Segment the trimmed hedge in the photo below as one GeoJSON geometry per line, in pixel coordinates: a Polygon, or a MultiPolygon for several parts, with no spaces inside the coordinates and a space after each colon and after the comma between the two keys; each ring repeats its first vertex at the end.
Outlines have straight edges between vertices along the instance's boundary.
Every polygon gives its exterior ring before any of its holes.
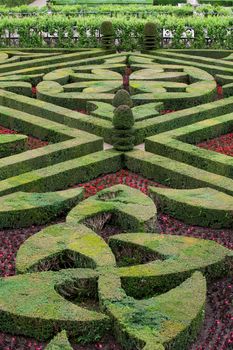
{"type": "Polygon", "coordinates": [[[0,140],[0,158],[7,157],[14,154],[21,153],[21,152],[26,150],[27,146],[27,136],[23,135],[5,134],[7,135],[1,135],[0,140]]]}
{"type": "Polygon", "coordinates": [[[138,150],[134,150],[125,154],[125,164],[129,170],[141,174],[147,178],[152,179],[162,184],[181,189],[185,187],[187,189],[205,187],[203,188],[210,187],[233,196],[233,180],[224,176],[218,175],[175,160],[155,154],[138,150]]]}
{"type": "MultiPolygon", "coordinates": [[[[139,104],[151,103],[157,101],[164,102],[164,109],[181,109],[198,104],[209,102],[213,100],[216,94],[216,84],[213,77],[211,75],[200,69],[183,65],[170,65],[168,73],[166,70],[167,66],[163,65],[159,66],[149,62],[143,64],[144,69],[137,70],[130,75],[130,90],[133,95],[132,98],[135,104],[139,104]]],[[[143,55],[140,63],[138,63],[136,58],[133,64],[133,69],[139,69],[143,62],[143,55]]],[[[153,56],[149,57],[152,61],[153,56]]],[[[149,56],[145,56],[146,60],[149,56]]],[[[157,59],[155,55],[155,60],[157,59]]]]}
{"type": "MultiPolygon", "coordinates": [[[[154,262],[143,263],[135,264],[119,267],[119,274],[121,277],[122,285],[128,295],[138,299],[150,297],[158,293],[163,293],[175,287],[191,276],[194,271],[201,271],[206,277],[208,281],[212,281],[218,276],[231,274],[230,262],[233,257],[232,251],[225,248],[212,241],[180,236],[171,235],[166,239],[167,235],[150,233],[138,233],[130,234],[129,233],[111,236],[109,244],[114,253],[118,257],[124,246],[124,251],[129,251],[129,258],[131,255],[131,248],[135,255],[138,250],[138,257],[149,254],[156,254],[157,258],[154,262]]],[[[118,264],[121,265],[121,257],[124,263],[124,253],[122,253],[118,259],[118,264]]],[[[152,257],[151,261],[155,260],[152,257]]]]}
{"type": "Polygon", "coordinates": [[[221,175],[229,178],[233,178],[233,161],[232,157],[219,153],[197,147],[195,144],[205,140],[211,139],[230,132],[233,126],[233,113],[225,114],[221,116],[202,121],[180,128],[148,138],[145,142],[145,147],[146,151],[168,157],[207,171],[212,173],[221,175]]]}
{"type": "Polygon", "coordinates": [[[133,113],[131,109],[128,105],[121,105],[114,110],[113,123],[112,139],[113,145],[116,150],[125,152],[128,151],[132,150],[134,147],[134,132],[133,128],[134,124],[134,118],[133,113]]]}
{"type": "Polygon", "coordinates": [[[233,197],[210,188],[187,189],[164,189],[152,187],[150,189],[150,196],[154,201],[159,211],[166,213],[188,224],[199,226],[218,228],[229,228],[233,227],[233,197]]]}
{"type": "Polygon", "coordinates": [[[201,273],[196,272],[192,277],[188,279],[179,286],[162,295],[145,300],[136,300],[130,297],[126,296],[108,303],[107,308],[108,312],[114,320],[115,326],[115,333],[117,333],[117,338],[125,349],[164,350],[168,347],[176,350],[187,349],[188,345],[195,340],[203,322],[205,305],[206,283],[201,273]]]}
{"type": "MultiPolygon", "coordinates": [[[[122,346],[127,349],[137,348],[145,350],[163,350],[168,346],[174,349],[185,349],[195,338],[203,320],[206,294],[206,282],[201,272],[206,276],[208,281],[231,273],[233,255],[231,251],[213,241],[203,240],[188,237],[143,233],[129,233],[112,236],[109,241],[110,249],[100,236],[82,224],[88,225],[90,219],[102,203],[102,214],[107,214],[111,210],[121,210],[130,216],[141,215],[140,222],[146,222],[155,212],[155,206],[150,199],[138,191],[119,184],[113,188],[102,190],[95,197],[91,197],[78,205],[72,212],[77,214],[73,221],[51,226],[32,236],[21,246],[17,258],[17,271],[24,274],[0,280],[0,293],[1,309],[0,328],[10,332],[13,328],[17,333],[31,335],[40,339],[47,339],[51,334],[52,327],[58,331],[64,328],[70,336],[82,335],[84,322],[86,329],[86,336],[89,340],[102,335],[104,327],[112,331],[122,346]],[[81,308],[71,302],[75,298],[77,303],[87,297],[96,298],[98,293],[100,307],[108,316],[81,308]],[[34,271],[42,271],[45,267],[58,270],[67,260],[75,269],[52,272],[30,273],[34,271]],[[50,307],[43,313],[37,305],[42,302],[50,307]],[[6,297],[11,288],[13,292],[10,306],[6,297]],[[136,208],[142,200],[144,214],[136,208]],[[22,288],[25,292],[20,298],[16,298],[22,288]],[[30,326],[26,328],[26,319],[31,321],[30,326]],[[145,257],[150,258],[149,262],[145,262],[145,257]],[[18,329],[19,321],[22,326],[18,329]],[[129,204],[122,204],[127,200],[129,204]],[[58,318],[59,311],[62,318],[58,318]],[[23,308],[17,306],[24,304],[23,308]],[[155,326],[157,331],[153,333],[155,326]]],[[[125,228],[134,226],[119,218],[125,228]]],[[[103,218],[98,218],[100,223],[103,218]]]]}
{"type": "Polygon", "coordinates": [[[73,225],[80,223],[88,224],[91,228],[100,229],[104,224],[104,219],[98,228],[98,217],[104,214],[110,214],[106,220],[110,220],[120,227],[124,230],[137,231],[152,231],[155,229],[156,217],[156,208],[154,205],[152,200],[143,194],[136,190],[123,185],[117,185],[107,189],[103,190],[98,194],[84,201],[74,208],[67,216],[67,222],[73,225]],[[97,218],[95,224],[95,216],[97,218]]]}
{"type": "Polygon", "coordinates": [[[40,225],[49,223],[56,218],[65,214],[83,198],[83,190],[79,188],[78,189],[74,189],[56,192],[40,193],[32,193],[18,192],[0,197],[0,228],[10,228],[14,229],[18,228],[27,227],[34,225],[40,225]]]}
{"type": "Polygon", "coordinates": [[[215,101],[210,103],[204,104],[198,106],[185,109],[164,115],[159,116],[139,122],[135,124],[135,135],[137,142],[137,144],[143,142],[147,136],[149,136],[157,134],[180,127],[204,120],[224,114],[230,113],[232,111],[233,103],[233,97],[230,97],[223,100],[215,101]]]}
{"type": "Polygon", "coordinates": [[[36,192],[55,191],[66,188],[75,184],[88,181],[97,177],[103,174],[119,171],[122,167],[121,153],[113,150],[109,150],[107,151],[101,151],[85,156],[66,161],[39,169],[30,171],[17,176],[11,177],[5,180],[0,181],[0,195],[4,195],[12,193],[16,191],[29,191],[36,192]]]}
{"type": "MultiPolygon", "coordinates": [[[[35,235],[29,238],[20,248],[17,255],[17,266],[16,266],[18,273],[24,274],[30,272],[38,272],[43,271],[43,266],[47,263],[50,270],[59,270],[59,255],[64,262],[64,266],[66,269],[66,261],[71,264],[76,269],[80,268],[95,269],[98,267],[109,265],[114,267],[115,263],[115,259],[109,248],[102,238],[90,229],[83,225],[79,224],[62,223],[47,227],[35,235]],[[72,257],[73,253],[73,259],[64,258],[66,253],[72,257]],[[44,249],[38,249],[38,246],[44,246],[44,249]]],[[[92,295],[94,298],[96,294],[96,286],[92,295]]]]}
{"type": "MultiPolygon", "coordinates": [[[[31,113],[38,114],[43,116],[48,113],[51,117],[56,116],[58,120],[64,120],[68,124],[67,120],[68,116],[73,114],[75,118],[75,112],[47,104],[39,105],[36,100],[22,96],[5,92],[1,90],[2,97],[6,105],[13,105],[14,109],[2,106],[0,108],[0,122],[3,126],[17,130],[50,142],[59,142],[36,149],[6,158],[1,161],[0,168],[0,179],[2,180],[8,177],[14,176],[33,170],[85,155],[103,149],[103,143],[101,139],[95,136],[82,131],[73,129],[67,126],[51,121],[20,111],[26,109],[31,106],[31,113]],[[17,113],[14,112],[16,107],[17,113]],[[18,108],[14,105],[17,104],[18,108]]],[[[30,107],[27,111],[30,112],[30,107]]]]}
{"type": "Polygon", "coordinates": [[[57,331],[65,329],[69,336],[79,336],[88,334],[90,338],[94,340],[98,336],[104,334],[109,327],[109,318],[105,315],[101,313],[82,308],[65,299],[60,290],[68,287],[73,288],[76,284],[76,288],[83,286],[83,288],[95,290],[97,274],[94,270],[86,269],[68,269],[57,272],[48,271],[46,272],[18,275],[0,280],[0,297],[1,303],[0,316],[0,327],[3,332],[14,332],[14,334],[21,334],[43,340],[53,337],[55,328],[57,331]],[[9,290],[11,295],[11,301],[9,304],[9,290]]]}
{"type": "MultiPolygon", "coordinates": [[[[171,56],[182,56],[182,67],[180,58],[178,65],[170,65],[167,72],[167,65],[158,65],[152,61],[160,56],[160,51],[156,51],[156,56],[135,54],[128,57],[124,54],[113,55],[114,60],[109,63],[107,58],[103,57],[104,61],[102,65],[96,65],[95,69],[103,67],[102,73],[97,74],[90,64],[91,73],[84,73],[81,68],[77,71],[67,68],[53,71],[44,77],[44,82],[40,83],[38,89],[38,97],[46,101],[52,101],[63,106],[86,108],[91,115],[87,117],[80,114],[72,125],[103,137],[105,141],[111,143],[113,113],[114,108],[102,101],[114,102],[116,98],[112,92],[123,83],[121,73],[127,58],[133,72],[130,77],[130,85],[133,99],[136,105],[132,110],[135,117],[135,136],[136,144],[143,142],[146,136],[160,132],[178,125],[184,125],[192,120],[189,112],[193,113],[193,120],[210,117],[210,110],[214,113],[224,106],[227,112],[231,105],[222,101],[214,102],[210,105],[205,104],[196,108],[163,116],[159,116],[159,110],[172,108],[180,109],[191,105],[213,100],[216,94],[216,85],[213,77],[202,69],[207,65],[201,57],[197,57],[187,64],[184,56],[191,56],[182,51],[167,53],[171,56]],[[110,85],[109,80],[103,81],[107,68],[108,77],[113,79],[110,85]],[[73,83],[67,84],[69,76],[73,83]],[[81,79],[85,82],[76,82],[76,79],[81,79]],[[192,63],[198,66],[193,68],[192,63]],[[158,99],[158,102],[150,102],[158,99]],[[147,104],[140,105],[142,102],[147,104]]],[[[209,58],[216,71],[229,72],[231,63],[226,60],[220,60],[221,68],[217,65],[218,59],[209,58]]],[[[227,54],[219,52],[219,56],[227,54]]]]}

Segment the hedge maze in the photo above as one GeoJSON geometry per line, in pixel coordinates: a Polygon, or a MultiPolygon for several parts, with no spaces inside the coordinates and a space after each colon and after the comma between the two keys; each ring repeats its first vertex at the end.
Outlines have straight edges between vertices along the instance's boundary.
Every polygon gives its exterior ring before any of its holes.
{"type": "Polygon", "coordinates": [[[0,279],[0,331],[30,337],[48,342],[46,349],[72,349],[71,342],[94,341],[108,332],[112,332],[122,348],[148,350],[187,349],[199,333],[205,314],[207,284],[221,277],[232,275],[233,257],[232,251],[213,241],[182,236],[162,234],[159,230],[157,210],[166,213],[188,224],[225,229],[233,227],[233,159],[229,156],[197,147],[198,143],[233,131],[233,52],[221,51],[215,59],[215,51],[159,50],[142,53],[115,53],[104,49],[62,50],[28,50],[6,50],[0,52],[0,125],[18,133],[0,136],[0,229],[7,229],[46,224],[47,226],[24,242],[18,251],[16,261],[16,275],[0,279]],[[116,172],[121,169],[127,169],[159,183],[164,187],[150,187],[149,196],[125,185],[118,185],[104,189],[87,199],[81,184],[105,174],[116,172]],[[101,230],[109,221],[124,233],[112,235],[106,240],[101,235],[101,230]],[[28,150],[27,137],[33,137],[47,142],[43,147],[28,150]],[[221,86],[222,96],[218,94],[217,84],[221,86]],[[89,300],[95,301],[95,308],[90,306],[89,300]],[[53,223],[62,216],[63,222],[53,223]]]}

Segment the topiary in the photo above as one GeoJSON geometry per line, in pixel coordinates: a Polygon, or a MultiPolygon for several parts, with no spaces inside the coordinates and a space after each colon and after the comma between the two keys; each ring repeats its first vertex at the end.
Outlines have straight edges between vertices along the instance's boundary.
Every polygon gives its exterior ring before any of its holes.
{"type": "Polygon", "coordinates": [[[118,107],[122,105],[126,105],[130,107],[133,107],[133,102],[128,91],[124,90],[125,89],[121,89],[119,90],[118,90],[113,99],[113,101],[112,103],[114,107],[118,107]]]}
{"type": "Polygon", "coordinates": [[[156,45],[156,41],[157,27],[155,23],[151,22],[147,22],[144,27],[144,49],[146,50],[150,50],[155,49],[156,45]]]}
{"type": "Polygon", "coordinates": [[[113,26],[111,21],[103,21],[100,28],[100,32],[102,36],[102,47],[105,49],[110,49],[113,47],[114,39],[114,31],[113,26]]]}
{"type": "Polygon", "coordinates": [[[134,124],[134,118],[133,113],[129,106],[125,105],[122,105],[115,109],[114,114],[113,120],[113,124],[116,129],[124,129],[122,130],[130,129],[134,124]]]}
{"type": "Polygon", "coordinates": [[[155,23],[151,22],[147,22],[144,27],[144,36],[151,36],[149,37],[153,36],[153,38],[156,34],[157,28],[155,23]]]}
{"type": "Polygon", "coordinates": [[[119,151],[129,151],[133,149],[134,145],[134,131],[132,127],[133,127],[134,123],[134,118],[133,113],[129,106],[125,105],[120,105],[120,106],[116,108],[114,112],[113,122],[114,130],[113,128],[112,142],[115,149],[119,151]]]}
{"type": "Polygon", "coordinates": [[[102,22],[100,29],[100,33],[105,36],[110,35],[112,35],[110,36],[114,35],[114,31],[113,26],[111,21],[106,21],[102,22]]]}

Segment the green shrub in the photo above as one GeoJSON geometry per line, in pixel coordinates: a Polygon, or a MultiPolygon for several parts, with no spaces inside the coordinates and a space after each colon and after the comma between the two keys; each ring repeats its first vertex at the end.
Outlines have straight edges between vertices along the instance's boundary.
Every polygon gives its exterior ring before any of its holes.
{"type": "Polygon", "coordinates": [[[144,27],[144,33],[143,31],[144,37],[144,49],[147,50],[151,50],[155,49],[156,45],[156,41],[157,29],[156,24],[152,22],[147,22],[144,27]]]}
{"type": "Polygon", "coordinates": [[[130,107],[133,107],[133,102],[128,91],[124,90],[125,89],[122,89],[118,90],[114,97],[113,102],[112,101],[113,106],[117,108],[118,107],[122,105],[126,105],[130,107]]]}
{"type": "Polygon", "coordinates": [[[134,119],[132,111],[129,106],[125,105],[121,105],[114,111],[113,124],[116,129],[120,129],[126,130],[132,128],[132,127],[134,124],[134,119]]]}
{"type": "Polygon", "coordinates": [[[147,36],[154,37],[156,33],[156,27],[155,23],[151,22],[147,22],[144,27],[144,36],[147,36]]]}
{"type": "Polygon", "coordinates": [[[134,145],[134,132],[132,128],[134,124],[134,118],[133,113],[129,106],[125,105],[121,105],[115,109],[113,119],[113,123],[114,127],[113,132],[112,141],[115,149],[119,151],[129,151],[133,149],[134,145]]]}
{"type": "Polygon", "coordinates": [[[108,35],[112,36],[114,33],[113,26],[111,21],[104,21],[101,25],[100,30],[101,34],[105,36],[107,35],[108,37],[108,35]]]}
{"type": "Polygon", "coordinates": [[[114,31],[113,26],[111,21],[104,21],[101,25],[100,30],[101,35],[102,33],[102,40],[101,38],[102,43],[102,47],[105,49],[110,49],[113,47],[114,43],[114,31]]]}

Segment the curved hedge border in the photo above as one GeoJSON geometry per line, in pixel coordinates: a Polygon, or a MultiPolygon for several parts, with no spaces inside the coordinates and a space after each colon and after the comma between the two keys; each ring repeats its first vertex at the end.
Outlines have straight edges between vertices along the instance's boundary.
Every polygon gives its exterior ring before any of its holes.
{"type": "Polygon", "coordinates": [[[18,192],[0,197],[0,228],[13,228],[11,229],[26,227],[33,225],[39,225],[48,223],[60,216],[63,215],[80,201],[83,199],[83,190],[79,188],[55,192],[41,193],[34,193],[18,192]]]}
{"type": "MultiPolygon", "coordinates": [[[[0,327],[5,331],[33,336],[39,339],[49,339],[55,330],[66,330],[69,336],[85,336],[89,339],[95,339],[108,329],[112,329],[120,343],[127,349],[137,348],[145,350],[163,350],[168,346],[174,349],[185,349],[190,342],[194,340],[203,320],[206,294],[206,282],[202,272],[208,280],[231,273],[229,268],[233,257],[232,252],[214,242],[187,237],[142,233],[129,233],[112,236],[109,241],[110,249],[105,241],[92,230],[76,221],[51,226],[29,238],[21,247],[17,256],[17,268],[19,275],[1,280],[0,297],[1,302],[0,319],[0,327]],[[71,302],[74,295],[77,302],[84,300],[88,295],[95,299],[98,293],[101,312],[91,311],[71,302]],[[60,270],[59,261],[65,261],[65,254],[71,257],[74,269],[60,270]],[[136,258],[133,264],[125,260],[125,250],[128,257],[136,258]],[[43,271],[45,267],[57,270],[57,272],[43,271]],[[12,291],[10,305],[8,301],[8,290],[12,291]],[[143,259],[148,255],[151,259],[146,264],[143,259]],[[18,298],[18,293],[23,287],[24,293],[18,298]],[[37,308],[40,303],[47,305],[43,308],[37,308]],[[157,332],[151,332],[156,327],[157,332]]],[[[121,185],[101,191],[97,196],[105,206],[107,214],[112,203],[116,212],[125,211],[129,218],[134,212],[138,217],[138,197],[144,197],[143,202],[152,213],[156,211],[153,202],[140,192],[121,185]],[[121,191],[120,196],[114,197],[112,190],[115,194],[121,191]],[[126,196],[130,190],[133,196],[126,196]]],[[[90,214],[89,207],[90,198],[73,209],[83,217],[86,224],[90,214]]],[[[140,219],[147,223],[148,214],[140,219]]],[[[96,207],[94,199],[92,205],[96,207]]]]}
{"type": "Polygon", "coordinates": [[[211,188],[185,189],[164,189],[152,187],[150,189],[150,195],[153,199],[161,212],[166,213],[188,224],[199,226],[218,228],[229,228],[233,226],[233,197],[226,194],[215,190],[211,188]]]}

